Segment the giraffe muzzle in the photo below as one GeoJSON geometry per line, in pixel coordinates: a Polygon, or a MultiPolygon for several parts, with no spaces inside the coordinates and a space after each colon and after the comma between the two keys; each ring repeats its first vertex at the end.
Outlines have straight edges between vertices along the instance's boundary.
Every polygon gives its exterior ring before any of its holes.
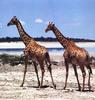
{"type": "Polygon", "coordinates": [[[46,29],[45,31],[47,34],[48,30],[48,29],[46,29]]]}
{"type": "Polygon", "coordinates": [[[9,26],[13,24],[9,23],[6,25],[9,26]]]}

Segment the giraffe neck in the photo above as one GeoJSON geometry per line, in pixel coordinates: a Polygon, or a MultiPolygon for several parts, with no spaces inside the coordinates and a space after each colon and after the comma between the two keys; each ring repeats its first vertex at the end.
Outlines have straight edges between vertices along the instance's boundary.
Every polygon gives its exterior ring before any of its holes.
{"type": "Polygon", "coordinates": [[[52,30],[54,33],[57,39],[64,48],[67,48],[68,46],[68,44],[69,40],[64,36],[62,34],[58,29],[54,26],[52,30]]]}
{"type": "Polygon", "coordinates": [[[23,27],[20,22],[19,19],[16,24],[19,34],[22,40],[26,46],[31,42],[29,41],[34,41],[32,37],[31,37],[24,31],[23,27]]]}

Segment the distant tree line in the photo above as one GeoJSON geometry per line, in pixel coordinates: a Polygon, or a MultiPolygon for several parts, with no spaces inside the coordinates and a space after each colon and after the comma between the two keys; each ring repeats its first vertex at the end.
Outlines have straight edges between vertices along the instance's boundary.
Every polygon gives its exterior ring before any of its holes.
{"type": "MultiPolygon", "coordinates": [[[[0,38],[0,42],[15,42],[22,41],[20,37],[11,37],[13,38],[9,37],[3,37],[5,38],[0,38]]],[[[33,39],[37,40],[35,41],[39,41],[48,42],[46,41],[51,42],[56,42],[58,40],[56,38],[48,37],[37,37],[33,39]]],[[[87,39],[73,38],[68,38],[68,37],[66,38],[75,42],[95,42],[95,40],[87,39]]]]}
{"type": "Polygon", "coordinates": [[[19,37],[12,37],[14,38],[8,37],[3,37],[5,38],[0,38],[0,42],[10,42],[21,41],[21,38],[19,37]]]}

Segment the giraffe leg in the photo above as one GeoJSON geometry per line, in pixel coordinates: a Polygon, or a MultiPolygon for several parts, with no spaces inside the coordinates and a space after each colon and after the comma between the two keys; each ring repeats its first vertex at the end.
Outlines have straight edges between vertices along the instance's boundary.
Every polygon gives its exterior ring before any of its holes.
{"type": "Polygon", "coordinates": [[[89,71],[89,76],[88,80],[89,92],[91,90],[90,79],[91,73],[89,71]]]}
{"type": "Polygon", "coordinates": [[[33,63],[35,70],[38,82],[38,88],[40,85],[40,83],[38,74],[37,65],[35,61],[33,61],[33,63]]]}
{"type": "Polygon", "coordinates": [[[86,73],[84,67],[85,66],[80,66],[82,72],[83,80],[83,86],[82,91],[84,91],[85,85],[85,79],[86,73]]]}
{"type": "Polygon", "coordinates": [[[24,83],[27,70],[28,57],[29,56],[25,56],[25,66],[23,79],[21,86],[22,88],[24,83]]]}
{"type": "Polygon", "coordinates": [[[86,74],[87,73],[83,72],[83,87],[82,91],[84,91],[85,85],[85,78],[86,74]]]}
{"type": "Polygon", "coordinates": [[[81,91],[81,87],[79,81],[77,72],[76,65],[73,65],[74,70],[77,81],[79,90],[78,88],[78,90],[81,91]]]}
{"type": "Polygon", "coordinates": [[[42,87],[43,83],[44,72],[45,72],[44,68],[40,69],[42,70],[42,74],[41,83],[40,87],[42,87]]]}
{"type": "Polygon", "coordinates": [[[40,87],[42,87],[43,83],[44,73],[45,71],[43,61],[39,61],[39,62],[41,69],[42,74],[40,87]]]}
{"type": "Polygon", "coordinates": [[[64,89],[66,89],[67,85],[67,81],[68,77],[69,66],[67,61],[65,61],[66,72],[66,76],[64,89]]]}
{"type": "Polygon", "coordinates": [[[52,73],[51,64],[48,66],[48,70],[49,70],[52,82],[54,88],[56,89],[56,86],[53,79],[52,73]]]}
{"type": "Polygon", "coordinates": [[[48,53],[46,53],[46,57],[45,62],[47,66],[50,73],[51,78],[52,82],[54,88],[56,89],[56,86],[54,82],[52,74],[52,70],[51,66],[50,57],[48,53]]]}
{"type": "Polygon", "coordinates": [[[91,69],[90,65],[86,65],[87,68],[89,73],[88,83],[89,91],[91,90],[90,79],[92,73],[92,69],[91,69]]]}

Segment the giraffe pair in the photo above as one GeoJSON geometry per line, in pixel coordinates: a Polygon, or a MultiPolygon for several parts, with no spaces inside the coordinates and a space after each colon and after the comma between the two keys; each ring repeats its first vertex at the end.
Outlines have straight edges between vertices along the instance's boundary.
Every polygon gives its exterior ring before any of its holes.
{"type": "MultiPolygon", "coordinates": [[[[24,72],[23,81],[21,85],[22,87],[23,85],[25,80],[26,70],[27,72],[27,67],[28,57],[31,57],[32,59],[32,63],[33,61],[34,66],[38,81],[38,86],[40,86],[41,87],[43,83],[44,72],[45,72],[44,68],[44,64],[45,62],[48,67],[48,69],[50,72],[51,77],[53,86],[55,87],[53,88],[56,88],[56,84],[55,86],[52,75],[51,65],[50,58],[48,52],[46,48],[36,43],[34,39],[27,34],[24,30],[19,20],[15,17],[14,16],[8,24],[8,26],[11,25],[16,25],[19,32],[21,38],[25,45],[26,46],[24,50],[25,60],[25,68],[24,72]],[[38,73],[37,66],[37,64],[38,62],[41,68],[42,73],[41,84],[40,83],[38,73]]],[[[50,23],[49,24],[46,29],[45,31],[47,32],[51,30],[53,31],[57,38],[57,39],[61,44],[64,48],[65,50],[63,55],[65,60],[66,72],[66,77],[64,89],[65,89],[67,85],[68,73],[69,67],[69,63],[71,63],[74,69],[76,78],[77,78],[78,86],[79,90],[81,90],[81,87],[79,82],[76,66],[79,65],[82,72],[83,78],[83,88],[82,90],[84,90],[85,81],[85,77],[86,73],[84,67],[85,65],[89,71],[89,77],[88,82],[89,90],[91,90],[90,81],[90,76],[92,72],[90,65],[90,60],[88,52],[85,49],[77,47],[73,41],[71,41],[64,36],[62,34],[56,27],[54,24],[50,23]]]]}

